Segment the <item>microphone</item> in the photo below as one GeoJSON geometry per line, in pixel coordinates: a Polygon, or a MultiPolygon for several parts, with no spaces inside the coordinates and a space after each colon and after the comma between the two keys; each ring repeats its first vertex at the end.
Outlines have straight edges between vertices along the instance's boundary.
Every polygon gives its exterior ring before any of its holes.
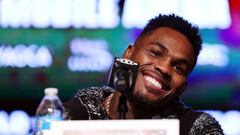
{"type": "Polygon", "coordinates": [[[130,92],[133,91],[135,84],[139,66],[139,64],[135,62],[128,59],[116,58],[115,58],[114,62],[111,68],[110,74],[109,76],[108,85],[114,89],[120,92],[121,94],[119,98],[119,102],[118,105],[117,110],[119,114],[119,119],[126,119],[126,114],[128,110],[126,95],[126,92],[130,92]]]}
{"type": "Polygon", "coordinates": [[[139,64],[133,61],[128,59],[118,58],[116,57],[112,66],[111,69],[108,81],[108,85],[113,88],[119,91],[120,92],[132,91],[134,88],[136,80],[138,70],[139,66],[139,64]]]}

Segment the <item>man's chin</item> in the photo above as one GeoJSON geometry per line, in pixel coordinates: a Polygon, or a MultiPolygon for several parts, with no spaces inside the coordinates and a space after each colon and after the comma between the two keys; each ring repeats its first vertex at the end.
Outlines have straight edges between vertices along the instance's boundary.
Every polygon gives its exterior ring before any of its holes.
{"type": "Polygon", "coordinates": [[[137,109],[150,110],[155,110],[161,108],[162,100],[158,99],[160,100],[152,100],[152,98],[138,95],[134,96],[133,95],[132,102],[137,109]]]}

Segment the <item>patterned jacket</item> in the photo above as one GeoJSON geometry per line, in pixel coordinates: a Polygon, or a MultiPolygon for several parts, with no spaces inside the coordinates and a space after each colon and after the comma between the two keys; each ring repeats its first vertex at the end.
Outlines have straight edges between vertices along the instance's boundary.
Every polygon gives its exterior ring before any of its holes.
{"type": "MultiPolygon", "coordinates": [[[[180,100],[176,100],[163,109],[160,113],[151,119],[180,119],[180,134],[183,135],[223,135],[223,132],[219,124],[213,117],[206,113],[202,112],[198,112],[184,106],[180,100]]],[[[104,107],[103,103],[105,98],[115,91],[109,87],[105,86],[103,87],[93,87],[86,89],[79,90],[75,96],[70,100],[64,103],[65,110],[65,115],[66,119],[71,120],[106,120],[111,119],[107,113],[104,107]]]]}

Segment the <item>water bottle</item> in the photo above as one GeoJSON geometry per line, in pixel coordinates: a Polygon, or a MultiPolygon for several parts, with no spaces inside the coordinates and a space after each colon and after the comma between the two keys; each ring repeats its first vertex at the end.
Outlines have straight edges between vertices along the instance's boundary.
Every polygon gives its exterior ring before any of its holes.
{"type": "Polygon", "coordinates": [[[35,135],[41,135],[48,134],[50,127],[52,121],[59,121],[63,120],[63,115],[64,109],[62,103],[59,98],[57,94],[58,93],[58,89],[54,88],[46,88],[44,92],[45,92],[45,95],[37,109],[36,114],[36,126],[35,135]]]}

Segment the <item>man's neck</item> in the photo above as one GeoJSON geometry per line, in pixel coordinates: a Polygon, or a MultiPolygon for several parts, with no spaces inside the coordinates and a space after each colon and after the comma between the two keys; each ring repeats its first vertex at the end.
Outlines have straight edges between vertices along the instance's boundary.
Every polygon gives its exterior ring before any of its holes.
{"type": "MultiPolygon", "coordinates": [[[[126,119],[151,119],[151,118],[159,113],[159,111],[147,110],[143,108],[135,108],[137,107],[133,105],[133,103],[128,100],[127,99],[127,103],[128,111],[126,113],[126,119]]],[[[112,95],[111,101],[109,105],[108,111],[109,115],[112,119],[119,119],[118,104],[119,106],[119,99],[121,95],[121,93],[117,91],[115,93],[114,91],[113,97],[112,95]]]]}

